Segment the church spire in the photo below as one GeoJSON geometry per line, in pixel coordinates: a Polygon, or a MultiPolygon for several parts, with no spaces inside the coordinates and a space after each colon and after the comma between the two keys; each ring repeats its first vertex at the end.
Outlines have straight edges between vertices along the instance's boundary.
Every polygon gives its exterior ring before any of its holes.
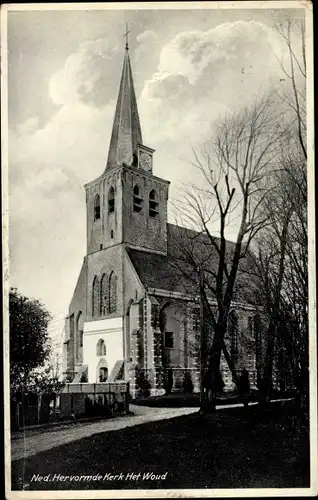
{"type": "Polygon", "coordinates": [[[126,32],[124,36],[126,37],[126,41],[125,48],[127,50],[129,50],[128,41],[128,35],[130,32],[128,29],[128,24],[126,21],[126,32]]]}
{"type": "Polygon", "coordinates": [[[120,85],[114,120],[113,125],[106,170],[114,168],[124,163],[128,164],[132,164],[134,155],[137,155],[137,144],[142,144],[142,137],[136,98],[133,82],[132,73],[129,55],[128,36],[129,32],[127,28],[125,35],[126,39],[124,60],[120,85]]]}

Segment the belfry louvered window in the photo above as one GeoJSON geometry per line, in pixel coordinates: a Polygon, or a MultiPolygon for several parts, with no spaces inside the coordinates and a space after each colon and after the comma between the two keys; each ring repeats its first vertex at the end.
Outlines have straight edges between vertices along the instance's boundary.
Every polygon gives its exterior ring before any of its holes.
{"type": "Polygon", "coordinates": [[[115,210],[115,192],[113,187],[112,186],[109,188],[108,197],[108,213],[113,213],[115,210]]]}
{"type": "Polygon", "coordinates": [[[159,206],[158,202],[158,198],[157,194],[155,190],[152,190],[149,195],[149,215],[150,217],[154,217],[158,216],[159,211],[158,210],[158,206],[159,206]]]}
{"type": "Polygon", "coordinates": [[[133,211],[136,212],[141,212],[143,204],[143,199],[142,199],[140,187],[137,185],[136,185],[133,190],[133,211]]]}

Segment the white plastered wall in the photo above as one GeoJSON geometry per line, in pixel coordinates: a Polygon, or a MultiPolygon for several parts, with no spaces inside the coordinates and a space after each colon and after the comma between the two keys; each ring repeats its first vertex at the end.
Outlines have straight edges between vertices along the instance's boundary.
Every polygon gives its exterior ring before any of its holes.
{"type": "Polygon", "coordinates": [[[98,382],[97,371],[97,367],[100,360],[102,358],[106,359],[108,370],[108,374],[110,374],[117,360],[123,360],[123,317],[117,317],[115,318],[104,319],[96,321],[84,322],[83,349],[83,364],[88,366],[88,381],[92,383],[98,382]],[[106,347],[106,356],[97,356],[97,344],[100,339],[104,340],[106,347]]]}

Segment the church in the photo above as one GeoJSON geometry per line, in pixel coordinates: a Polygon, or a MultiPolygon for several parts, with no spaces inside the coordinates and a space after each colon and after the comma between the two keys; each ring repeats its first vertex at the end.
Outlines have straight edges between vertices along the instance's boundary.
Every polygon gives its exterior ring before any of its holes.
{"type": "MultiPolygon", "coordinates": [[[[198,288],[180,254],[190,230],[168,223],[167,207],[170,181],[156,176],[153,167],[154,150],[143,142],[127,42],[107,161],[103,174],[85,185],[86,200],[87,250],[77,281],[66,320],[63,348],[63,369],[66,380],[76,383],[83,382],[98,383],[129,380],[131,393],[134,398],[146,387],[151,395],[162,395],[166,390],[181,391],[190,385],[195,392],[199,390],[199,372],[200,326],[198,288]]],[[[260,318],[250,300],[242,298],[234,301],[227,342],[238,371],[244,367],[248,370],[251,387],[255,389],[261,354],[260,318]]],[[[225,390],[232,390],[234,386],[231,373],[222,358],[221,371],[225,390]]]]}

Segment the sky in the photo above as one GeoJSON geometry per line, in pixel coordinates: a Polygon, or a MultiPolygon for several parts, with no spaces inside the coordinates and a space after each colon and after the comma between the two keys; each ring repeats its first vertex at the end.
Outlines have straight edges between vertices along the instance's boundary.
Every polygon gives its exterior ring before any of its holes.
{"type": "Polygon", "coordinates": [[[144,144],[154,149],[154,174],[171,181],[170,198],[174,200],[183,181],[195,182],[197,173],[191,164],[193,157],[192,148],[196,149],[209,135],[212,123],[229,110],[238,110],[257,96],[280,84],[283,76],[279,61],[287,57],[285,46],[273,27],[278,22],[284,23],[286,14],[298,18],[302,16],[301,10],[231,9],[191,10],[131,10],[11,11],[8,15],[9,223],[10,284],[26,295],[41,300],[54,317],[50,329],[56,338],[62,334],[63,324],[86,250],[85,183],[102,174],[106,162],[124,54],[126,21],[130,31],[129,37],[130,55],[144,144]]]}

